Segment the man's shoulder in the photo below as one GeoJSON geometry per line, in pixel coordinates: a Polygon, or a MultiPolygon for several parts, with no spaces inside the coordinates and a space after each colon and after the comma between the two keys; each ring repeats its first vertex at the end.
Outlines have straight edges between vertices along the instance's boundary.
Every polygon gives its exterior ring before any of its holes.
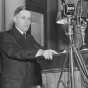
{"type": "Polygon", "coordinates": [[[3,40],[1,39],[5,40],[9,39],[7,40],[11,39],[10,40],[14,37],[11,35],[11,31],[9,29],[8,31],[0,32],[0,39],[3,40]]]}

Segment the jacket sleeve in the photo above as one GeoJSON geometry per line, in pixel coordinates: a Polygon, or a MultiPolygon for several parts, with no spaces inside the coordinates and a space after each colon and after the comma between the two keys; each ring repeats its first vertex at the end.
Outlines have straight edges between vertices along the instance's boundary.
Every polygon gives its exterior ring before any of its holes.
{"type": "Polygon", "coordinates": [[[8,37],[8,36],[4,38],[2,37],[0,37],[0,44],[1,42],[0,47],[1,52],[2,52],[10,58],[12,59],[25,60],[31,60],[32,58],[32,61],[35,57],[36,52],[37,54],[38,48],[30,50],[29,49],[27,50],[28,49],[23,49],[21,46],[16,43],[16,40],[15,42],[13,38],[10,37],[12,36],[8,37]]]}

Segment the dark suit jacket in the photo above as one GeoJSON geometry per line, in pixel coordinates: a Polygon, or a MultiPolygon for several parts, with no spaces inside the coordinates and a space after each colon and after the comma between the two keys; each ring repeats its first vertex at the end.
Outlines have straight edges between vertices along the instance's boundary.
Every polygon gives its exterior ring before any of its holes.
{"type": "Polygon", "coordinates": [[[36,62],[37,58],[35,58],[35,55],[40,47],[31,35],[28,35],[26,40],[23,35],[21,35],[19,31],[18,32],[16,28],[15,28],[13,29],[12,29],[8,31],[4,32],[0,34],[0,51],[3,58],[2,63],[2,88],[29,88],[29,86],[36,85],[41,85],[41,80],[40,65],[36,62]]]}

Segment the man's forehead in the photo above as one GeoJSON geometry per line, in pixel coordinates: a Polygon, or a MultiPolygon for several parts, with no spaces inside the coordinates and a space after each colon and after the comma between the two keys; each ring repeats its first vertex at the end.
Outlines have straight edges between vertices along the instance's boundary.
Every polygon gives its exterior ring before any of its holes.
{"type": "Polygon", "coordinates": [[[21,10],[23,11],[20,11],[18,15],[22,15],[31,16],[31,11],[25,10],[21,10]]]}

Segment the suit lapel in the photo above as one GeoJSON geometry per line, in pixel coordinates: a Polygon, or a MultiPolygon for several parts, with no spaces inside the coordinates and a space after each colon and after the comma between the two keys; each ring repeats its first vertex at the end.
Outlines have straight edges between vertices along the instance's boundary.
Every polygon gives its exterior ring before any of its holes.
{"type": "Polygon", "coordinates": [[[21,44],[19,45],[25,48],[27,47],[28,49],[28,45],[29,45],[27,41],[23,35],[15,28],[13,29],[12,29],[11,33],[15,38],[18,44],[21,44]]]}

